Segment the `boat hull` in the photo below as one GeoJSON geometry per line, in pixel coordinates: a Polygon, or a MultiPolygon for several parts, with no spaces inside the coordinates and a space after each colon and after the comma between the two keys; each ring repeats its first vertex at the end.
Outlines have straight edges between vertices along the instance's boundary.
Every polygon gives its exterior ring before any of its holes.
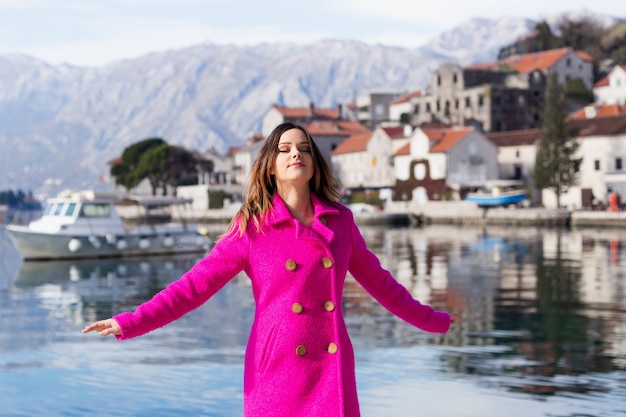
{"type": "Polygon", "coordinates": [[[518,204],[522,202],[526,199],[526,193],[516,193],[514,194],[491,195],[487,194],[468,194],[466,201],[475,203],[480,206],[502,206],[513,205],[518,204]]]}
{"type": "Polygon", "coordinates": [[[14,243],[24,260],[78,259],[89,258],[131,257],[136,256],[161,255],[183,253],[200,253],[210,250],[211,240],[197,233],[162,234],[144,235],[75,235],[52,233],[35,232],[23,226],[15,226],[9,225],[6,229],[6,233],[14,243]]]}

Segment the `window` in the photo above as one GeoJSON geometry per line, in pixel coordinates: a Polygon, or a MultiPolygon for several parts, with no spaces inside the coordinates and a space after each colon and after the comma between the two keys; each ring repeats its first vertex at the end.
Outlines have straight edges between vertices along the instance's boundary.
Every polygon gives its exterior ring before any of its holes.
{"type": "Polygon", "coordinates": [[[594,159],[594,170],[596,171],[600,171],[600,162],[597,158],[595,161],[594,159]]]}
{"type": "Polygon", "coordinates": [[[616,158],[615,163],[615,169],[619,171],[621,171],[623,169],[622,166],[622,158],[620,157],[621,158],[616,158]]]}
{"type": "Polygon", "coordinates": [[[481,95],[479,95],[479,106],[483,106],[484,102],[484,97],[481,93],[481,95]]]}
{"type": "Polygon", "coordinates": [[[438,75],[437,78],[437,85],[440,86],[441,84],[441,75],[438,75]]]}
{"type": "Polygon", "coordinates": [[[419,104],[416,104],[414,108],[414,114],[419,114],[420,108],[419,104]]]}
{"type": "Polygon", "coordinates": [[[454,73],[453,76],[453,83],[456,84],[457,84],[458,80],[458,78],[457,73],[454,73]]]}
{"type": "Polygon", "coordinates": [[[470,107],[470,99],[471,98],[467,97],[465,99],[465,105],[466,107],[470,107]]]}
{"type": "Polygon", "coordinates": [[[110,217],[110,206],[107,204],[100,204],[94,203],[92,204],[83,204],[80,211],[80,217],[88,217],[86,218],[95,217],[110,217]]]}
{"type": "Polygon", "coordinates": [[[75,203],[70,203],[68,206],[68,208],[65,213],[65,216],[70,217],[74,214],[77,204],[75,203]]]}
{"type": "Polygon", "coordinates": [[[55,208],[53,216],[59,216],[61,213],[64,206],[64,204],[58,204],[55,208]]]}

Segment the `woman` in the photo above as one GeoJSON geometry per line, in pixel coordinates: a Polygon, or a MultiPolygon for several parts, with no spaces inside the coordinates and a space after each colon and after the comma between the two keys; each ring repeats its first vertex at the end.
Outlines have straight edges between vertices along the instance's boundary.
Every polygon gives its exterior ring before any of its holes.
{"type": "Polygon", "coordinates": [[[358,282],[388,310],[413,325],[427,331],[443,333],[450,329],[451,315],[421,304],[384,269],[375,255],[368,250],[350,211],[338,203],[340,196],[334,187],[331,171],[308,132],[303,127],[290,123],[278,125],[269,136],[254,163],[242,206],[229,228],[206,257],[180,278],[135,310],[87,326],[82,332],[98,331],[103,336],[114,334],[119,340],[136,337],[165,325],[204,303],[240,271],[245,271],[251,281],[256,310],[245,358],[244,387],[244,416],[360,416],[356,389],[354,355],[342,313],[342,294],[346,272],[350,272],[358,282]]]}

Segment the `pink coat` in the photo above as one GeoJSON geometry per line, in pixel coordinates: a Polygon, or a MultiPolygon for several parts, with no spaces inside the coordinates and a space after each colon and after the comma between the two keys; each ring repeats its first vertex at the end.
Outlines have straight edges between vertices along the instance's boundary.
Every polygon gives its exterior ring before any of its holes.
{"type": "Polygon", "coordinates": [[[245,271],[250,279],[256,304],[256,311],[245,356],[244,395],[244,415],[264,417],[277,416],[360,416],[356,388],[354,354],[342,313],[342,293],[347,271],[379,302],[391,312],[414,326],[429,332],[446,332],[450,325],[450,315],[420,303],[381,266],[377,257],[369,251],[350,211],[343,206],[324,203],[313,195],[314,221],[309,229],[292,217],[282,199],[275,196],[273,208],[260,234],[251,222],[243,237],[237,231],[223,237],[205,258],[179,279],[132,312],[123,313],[115,317],[123,331],[120,340],[135,337],[165,325],[204,303],[240,271],[245,271]]]}

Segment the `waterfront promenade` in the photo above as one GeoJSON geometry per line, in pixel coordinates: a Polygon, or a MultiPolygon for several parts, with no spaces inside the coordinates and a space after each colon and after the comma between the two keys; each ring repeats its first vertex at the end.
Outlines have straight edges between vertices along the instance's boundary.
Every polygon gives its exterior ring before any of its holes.
{"type": "MultiPolygon", "coordinates": [[[[355,213],[356,223],[371,225],[409,225],[432,224],[478,225],[528,226],[545,227],[615,227],[626,228],[626,211],[613,212],[603,211],[532,208],[480,208],[476,204],[464,201],[440,202],[432,202],[417,204],[400,202],[388,204],[384,210],[372,212],[363,212],[355,213]]],[[[227,209],[207,210],[185,210],[177,215],[183,220],[195,221],[200,224],[213,224],[228,223],[238,208],[232,207],[227,209]]]]}

